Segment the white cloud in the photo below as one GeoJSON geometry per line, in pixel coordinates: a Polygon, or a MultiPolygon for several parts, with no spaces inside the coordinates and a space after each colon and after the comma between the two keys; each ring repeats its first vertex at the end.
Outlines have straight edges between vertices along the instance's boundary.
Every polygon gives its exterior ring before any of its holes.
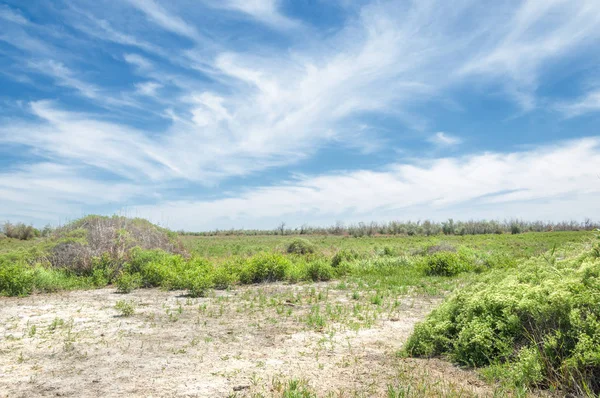
{"type": "Polygon", "coordinates": [[[109,203],[121,203],[135,195],[143,192],[147,194],[148,190],[132,184],[110,181],[101,181],[81,175],[85,170],[69,165],[46,162],[22,166],[16,169],[4,170],[0,171],[0,213],[1,219],[10,219],[29,220],[40,225],[48,222],[55,223],[68,217],[77,217],[84,214],[84,209],[91,205],[105,205],[109,203]]]}
{"type": "Polygon", "coordinates": [[[587,113],[600,111],[600,88],[599,90],[595,90],[588,93],[582,97],[574,101],[570,102],[563,102],[556,105],[557,109],[562,112],[568,117],[574,117],[582,115],[587,113]]]}
{"type": "Polygon", "coordinates": [[[128,0],[131,4],[147,15],[148,18],[166,30],[192,39],[197,40],[201,37],[194,26],[187,23],[180,17],[169,12],[159,4],[152,0],[128,0]]]}
{"type": "MultiPolygon", "coordinates": [[[[289,165],[309,157],[330,143],[375,151],[383,140],[377,125],[366,120],[373,114],[400,121],[414,130],[428,131],[428,120],[417,110],[422,103],[446,102],[447,89],[470,83],[476,74],[504,87],[525,108],[535,107],[537,82],[549,62],[576,51],[597,38],[600,2],[528,1],[514,11],[504,3],[480,5],[475,1],[451,2],[373,2],[345,21],[344,26],[325,32],[289,29],[289,48],[245,41],[241,47],[227,47],[232,41],[215,33],[210,40],[202,36],[197,14],[175,10],[179,3],[161,3],[150,0],[129,0],[141,13],[127,13],[127,21],[98,17],[91,6],[84,11],[71,10],[69,23],[87,35],[65,44],[86,45],[85,39],[93,38],[135,47],[118,50],[144,81],[118,88],[102,87],[73,65],[95,67],[84,60],[75,61],[42,42],[41,28],[32,21],[0,35],[1,39],[26,52],[15,64],[28,66],[53,78],[56,85],[72,88],[77,95],[119,112],[123,104],[164,118],[170,125],[152,133],[122,122],[115,115],[74,113],[57,102],[32,102],[31,117],[0,123],[0,144],[20,144],[35,156],[33,161],[67,164],[76,171],[93,170],[120,176],[123,181],[142,181],[157,184],[214,184],[234,176],[243,176],[272,167],[289,165]],[[177,43],[170,35],[160,37],[154,26],[193,40],[193,45],[177,43]]],[[[540,153],[493,154],[435,160],[428,166],[395,165],[385,172],[366,171],[316,177],[262,189],[235,198],[212,202],[174,203],[199,214],[192,206],[213,209],[216,216],[227,218],[226,206],[232,205],[232,218],[258,222],[244,212],[245,207],[268,219],[269,203],[276,217],[294,214],[299,205],[325,218],[332,214],[377,215],[400,206],[426,206],[427,200],[442,209],[439,198],[460,203],[475,194],[488,195],[496,190],[510,190],[511,180],[497,180],[486,190],[487,178],[469,179],[473,172],[462,163],[493,173],[496,166],[525,188],[530,201],[533,187],[548,196],[573,195],[573,190],[555,194],[522,178],[508,163],[516,161],[524,171],[533,163],[550,175],[558,173],[534,160],[535,156],[558,151],[546,148],[540,153]],[[434,176],[443,175],[448,180],[438,181],[434,176]],[[466,190],[467,198],[456,196],[466,190]],[[411,181],[418,176],[423,184],[411,181]],[[326,187],[341,187],[339,192],[326,187]]],[[[237,12],[277,28],[295,27],[296,22],[284,16],[277,0],[228,1],[210,5],[237,12]]],[[[592,94],[564,107],[565,114],[574,115],[595,109],[597,98],[592,94]]],[[[438,145],[457,145],[460,139],[442,131],[429,138],[438,145]]],[[[569,179],[547,181],[568,187],[569,179]]],[[[598,156],[595,148],[585,155],[598,156]]]]}
{"type": "Polygon", "coordinates": [[[0,5],[0,18],[10,22],[22,25],[27,25],[29,21],[19,13],[13,10],[8,6],[4,5],[0,5]]]}
{"type": "Polygon", "coordinates": [[[162,87],[163,87],[160,83],[149,81],[151,82],[147,82],[139,83],[135,84],[136,90],[138,94],[152,97],[156,95],[157,90],[158,90],[162,87]]]}
{"type": "Polygon", "coordinates": [[[219,0],[215,1],[209,1],[208,4],[214,7],[227,9],[237,11],[245,14],[261,22],[270,26],[283,29],[296,28],[300,27],[300,23],[281,14],[279,7],[279,0],[219,0]]]}
{"type": "Polygon", "coordinates": [[[461,217],[512,218],[557,220],[588,216],[594,213],[600,191],[600,181],[597,174],[600,169],[600,139],[584,139],[534,149],[529,151],[508,153],[484,153],[455,158],[437,158],[423,165],[393,164],[384,171],[359,171],[308,177],[282,185],[257,188],[229,198],[206,201],[172,201],[152,206],[137,206],[137,214],[176,228],[197,229],[253,227],[272,228],[278,221],[285,220],[296,226],[305,223],[334,223],[338,218],[348,221],[461,217]],[[585,159],[585,167],[581,167],[581,159],[585,159]]]}
{"type": "Polygon", "coordinates": [[[535,93],[538,83],[538,78],[549,61],[576,51],[598,39],[600,35],[600,2],[593,0],[581,0],[577,1],[565,0],[527,0],[519,6],[509,23],[491,25],[487,33],[490,38],[482,46],[478,55],[469,59],[459,72],[463,75],[472,75],[477,74],[491,77],[495,81],[505,85],[506,91],[515,98],[524,110],[532,110],[536,105],[535,93]]]}
{"type": "Polygon", "coordinates": [[[438,132],[428,138],[428,141],[436,145],[443,146],[453,146],[461,143],[463,141],[459,138],[444,132],[438,132]]]}

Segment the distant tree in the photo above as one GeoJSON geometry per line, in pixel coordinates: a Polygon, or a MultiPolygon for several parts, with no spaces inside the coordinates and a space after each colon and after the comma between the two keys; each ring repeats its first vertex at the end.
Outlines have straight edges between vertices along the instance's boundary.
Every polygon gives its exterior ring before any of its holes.
{"type": "Polygon", "coordinates": [[[285,230],[286,224],[285,222],[281,222],[277,228],[277,229],[281,235],[283,235],[285,234],[285,230]]]}

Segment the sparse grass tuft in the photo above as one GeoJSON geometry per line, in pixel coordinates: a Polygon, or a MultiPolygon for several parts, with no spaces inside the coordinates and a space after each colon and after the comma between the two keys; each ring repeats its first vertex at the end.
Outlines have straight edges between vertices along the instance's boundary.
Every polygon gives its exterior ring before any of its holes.
{"type": "Polygon", "coordinates": [[[135,306],[134,302],[130,301],[123,300],[119,300],[115,305],[115,309],[120,312],[120,316],[125,317],[129,317],[135,314],[135,306]]]}

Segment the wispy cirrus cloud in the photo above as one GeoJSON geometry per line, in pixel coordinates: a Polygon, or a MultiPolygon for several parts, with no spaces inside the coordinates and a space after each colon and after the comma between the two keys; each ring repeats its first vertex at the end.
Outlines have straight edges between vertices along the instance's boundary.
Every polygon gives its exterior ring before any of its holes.
{"type": "Polygon", "coordinates": [[[589,113],[596,112],[600,112],[600,89],[592,90],[581,97],[569,102],[565,101],[556,104],[556,109],[562,112],[568,117],[574,117],[589,113]]]}
{"type": "Polygon", "coordinates": [[[600,139],[584,139],[553,146],[545,146],[522,152],[477,154],[461,157],[433,159],[425,164],[392,164],[384,171],[364,170],[307,177],[280,185],[260,187],[232,197],[208,201],[180,200],[135,208],[137,213],[176,228],[199,229],[256,226],[272,228],[283,219],[292,226],[299,226],[308,218],[330,225],[340,218],[349,222],[376,220],[437,218],[452,217],[511,218],[515,217],[560,220],[575,217],[582,218],[594,212],[596,199],[600,193],[597,171],[600,167],[600,139]],[[580,167],[578,159],[586,159],[586,167],[580,167]],[[568,207],[576,203],[581,207],[574,211],[568,207]]]}
{"type": "Polygon", "coordinates": [[[570,1],[566,0],[550,0],[546,1],[528,0],[520,4],[508,23],[501,23],[498,30],[489,30],[490,38],[485,41],[478,55],[474,56],[461,68],[460,73],[466,75],[477,75],[488,76],[496,80],[500,77],[508,79],[501,83],[526,112],[537,106],[535,92],[538,85],[538,80],[548,61],[558,58],[567,54],[583,50],[598,39],[600,32],[597,28],[600,23],[600,7],[595,0],[570,1]]]}
{"type": "Polygon", "coordinates": [[[444,132],[437,132],[427,139],[428,141],[436,145],[441,146],[454,146],[459,144],[463,141],[460,138],[444,132]]]}
{"type": "MultiPolygon", "coordinates": [[[[529,192],[524,201],[575,194],[572,188],[556,193],[534,184],[533,179],[522,181],[499,180],[485,189],[485,179],[471,180],[469,167],[495,173],[498,167],[509,175],[518,174],[506,163],[528,164],[520,159],[551,153],[553,163],[564,153],[547,146],[537,152],[486,151],[485,131],[476,119],[496,112],[510,118],[511,110],[479,109],[476,105],[494,96],[532,113],[543,99],[538,89],[552,64],[584,56],[589,48],[598,46],[600,5],[593,1],[503,2],[484,5],[471,0],[451,3],[436,1],[366,1],[348,8],[330,27],[303,21],[284,0],[202,1],[189,8],[183,3],[163,3],[153,0],[132,0],[107,7],[109,2],[80,0],[57,7],[45,7],[54,20],[29,19],[19,6],[0,6],[0,17],[8,28],[0,37],[7,46],[0,48],[8,61],[1,74],[15,84],[28,79],[26,96],[17,91],[8,93],[8,99],[26,105],[0,120],[0,144],[21,147],[23,155],[10,160],[10,169],[3,176],[19,172],[22,179],[34,178],[22,170],[38,165],[57,165],[70,170],[66,180],[103,187],[106,177],[121,183],[123,195],[105,202],[135,204],[137,194],[147,192],[158,203],[147,211],[163,211],[163,205],[199,206],[214,209],[216,226],[227,205],[233,206],[236,219],[256,223],[262,221],[244,216],[239,208],[257,208],[257,214],[268,217],[257,205],[262,200],[272,205],[273,216],[308,217],[307,213],[294,213],[286,204],[308,207],[329,221],[328,214],[358,216],[384,213],[398,208],[361,194],[334,194],[321,183],[401,198],[404,206],[442,206],[432,195],[439,185],[442,197],[457,205],[499,191],[529,192]],[[421,154],[429,164],[417,166],[390,158],[390,153],[421,154]],[[287,177],[303,167],[319,171],[314,177],[286,182],[287,177]],[[180,201],[182,196],[209,193],[224,198],[213,201],[180,201]],[[372,156],[380,171],[354,166],[355,158],[372,156]],[[453,151],[455,158],[436,159],[427,143],[453,151]],[[52,82],[50,89],[34,91],[41,76],[52,82]],[[265,186],[262,175],[277,175],[281,183],[265,186]],[[481,144],[470,157],[465,155],[466,142],[481,144]],[[234,196],[213,192],[221,184],[233,190],[234,196]],[[463,118],[467,128],[443,125],[463,118]],[[422,148],[401,148],[407,141],[419,142],[422,148]],[[448,180],[439,181],[429,172],[430,168],[448,180]],[[260,188],[244,188],[245,180],[260,188]],[[463,198],[456,195],[464,189],[470,193],[463,198]],[[242,181],[242,186],[230,187],[232,181],[242,181]],[[387,191],[371,184],[394,187],[387,191]],[[244,31],[235,30],[242,19],[244,31]],[[351,205],[351,198],[366,203],[351,205]],[[417,177],[430,184],[412,182],[417,177]],[[539,188],[542,196],[530,194],[539,188]],[[313,199],[292,199],[297,195],[313,199]]],[[[562,113],[572,117],[596,110],[596,94],[590,91],[575,102],[559,101],[562,113]]],[[[582,177],[571,169],[565,182],[574,177],[583,188],[582,177]]],[[[597,157],[595,143],[584,155],[597,157]]],[[[99,204],[83,195],[80,203],[99,204]]],[[[5,209],[17,209],[15,200],[5,209]]],[[[563,184],[562,178],[547,183],[563,184]]],[[[479,201],[494,206],[489,198],[479,201]]],[[[539,144],[542,131],[534,141],[539,144]]]]}

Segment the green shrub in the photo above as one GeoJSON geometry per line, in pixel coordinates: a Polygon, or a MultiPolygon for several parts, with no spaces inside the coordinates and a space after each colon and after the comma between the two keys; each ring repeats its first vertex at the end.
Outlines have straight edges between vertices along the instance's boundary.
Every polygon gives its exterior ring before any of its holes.
{"type": "Polygon", "coordinates": [[[315,252],[315,248],[314,244],[306,239],[298,238],[292,241],[287,245],[286,249],[287,253],[294,254],[301,254],[301,255],[313,253],[315,252]]]}
{"type": "Polygon", "coordinates": [[[127,272],[122,272],[116,280],[117,291],[121,293],[129,293],[136,289],[141,287],[142,283],[142,279],[140,274],[134,273],[136,274],[131,274],[127,272]]]}
{"type": "Polygon", "coordinates": [[[213,284],[210,275],[203,273],[197,273],[189,276],[188,285],[188,292],[189,296],[194,297],[205,297],[208,292],[213,286],[213,284]]]}
{"type": "Polygon", "coordinates": [[[241,269],[244,263],[244,259],[239,258],[238,259],[230,260],[223,264],[218,265],[213,269],[212,276],[213,285],[215,289],[226,289],[238,282],[240,269],[241,269]]]}
{"type": "Polygon", "coordinates": [[[29,295],[34,289],[34,284],[35,280],[34,275],[34,270],[23,261],[19,260],[14,261],[10,256],[2,256],[0,259],[0,295],[13,296],[22,296],[29,295]]]}
{"type": "Polygon", "coordinates": [[[334,270],[332,266],[323,260],[316,260],[309,262],[306,266],[306,271],[307,279],[314,281],[327,281],[331,280],[334,274],[334,270]]]}
{"type": "Polygon", "coordinates": [[[426,275],[445,276],[454,276],[461,272],[470,270],[472,266],[466,256],[451,252],[445,252],[437,252],[426,257],[424,265],[424,271],[426,275]]]}
{"type": "Polygon", "coordinates": [[[245,284],[265,282],[284,280],[286,274],[286,270],[290,267],[291,262],[281,254],[275,253],[262,252],[248,259],[244,265],[240,273],[240,282],[245,284]]]}
{"type": "Polygon", "coordinates": [[[457,293],[430,314],[426,321],[416,326],[405,347],[407,353],[416,356],[430,356],[445,355],[460,364],[479,367],[492,365],[487,374],[501,375],[514,385],[545,387],[556,386],[578,393],[587,392],[600,393],[600,293],[600,260],[581,247],[552,258],[544,256],[526,261],[519,265],[517,273],[514,268],[493,270],[481,276],[478,282],[457,293]]]}
{"type": "Polygon", "coordinates": [[[331,266],[335,268],[337,267],[344,262],[349,262],[355,260],[359,258],[359,253],[356,251],[352,249],[348,250],[349,249],[343,249],[339,251],[332,257],[331,264],[331,266]]]}

